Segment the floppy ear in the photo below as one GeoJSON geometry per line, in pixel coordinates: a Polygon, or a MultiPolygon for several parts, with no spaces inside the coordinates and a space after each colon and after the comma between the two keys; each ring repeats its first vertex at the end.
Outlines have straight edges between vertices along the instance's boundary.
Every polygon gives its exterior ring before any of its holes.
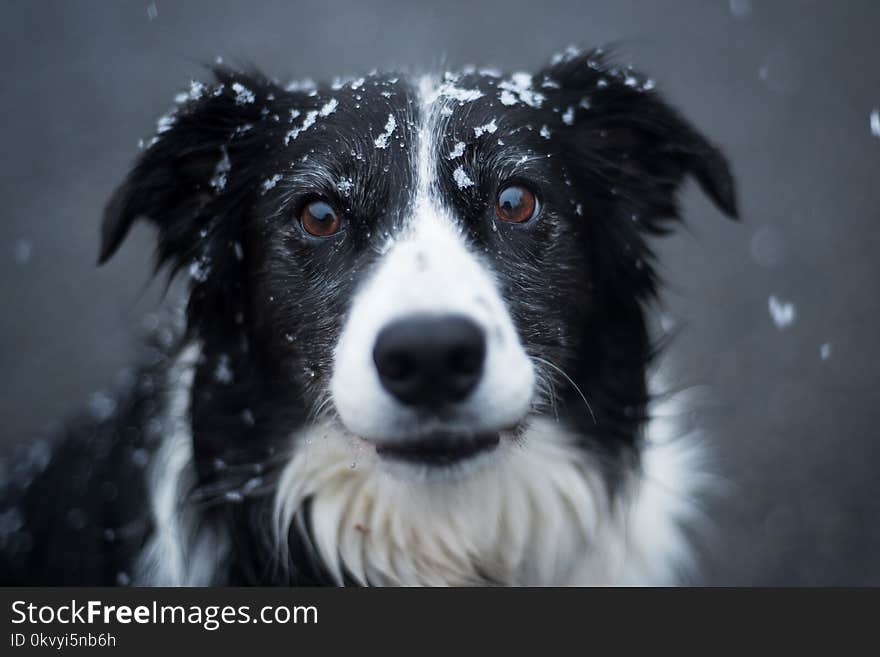
{"type": "Polygon", "coordinates": [[[652,221],[677,216],[675,193],[686,176],[691,175],[715,205],[729,217],[736,218],[738,214],[734,181],[727,160],[720,150],[698,132],[654,90],[654,82],[629,68],[611,66],[599,50],[586,53],[569,52],[558,58],[538,75],[536,81],[548,89],[549,100],[559,105],[563,125],[559,127],[568,137],[567,142],[580,159],[624,190],[632,192],[653,207],[642,208],[645,228],[661,231],[662,227],[652,221]]]}
{"type": "Polygon", "coordinates": [[[98,262],[102,265],[113,255],[137,219],[146,218],[158,227],[157,266],[169,262],[176,268],[195,257],[198,241],[215,217],[213,207],[219,197],[245,193],[245,183],[234,175],[231,164],[246,148],[254,146],[246,128],[261,120],[262,103],[275,87],[257,74],[242,74],[218,67],[214,71],[217,84],[212,87],[193,82],[188,93],[176,98],[181,103],[174,112],[159,120],[158,132],[106,206],[101,232],[101,244],[98,262]]]}

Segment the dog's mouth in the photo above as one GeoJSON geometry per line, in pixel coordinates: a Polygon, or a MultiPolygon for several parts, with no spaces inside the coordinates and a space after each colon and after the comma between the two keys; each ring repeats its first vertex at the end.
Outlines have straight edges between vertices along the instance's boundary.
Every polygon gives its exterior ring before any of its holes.
{"type": "Polygon", "coordinates": [[[493,450],[500,444],[500,433],[494,432],[474,435],[449,434],[445,433],[428,435],[417,439],[402,441],[375,443],[377,454],[382,458],[414,464],[438,467],[457,464],[493,450]]]}

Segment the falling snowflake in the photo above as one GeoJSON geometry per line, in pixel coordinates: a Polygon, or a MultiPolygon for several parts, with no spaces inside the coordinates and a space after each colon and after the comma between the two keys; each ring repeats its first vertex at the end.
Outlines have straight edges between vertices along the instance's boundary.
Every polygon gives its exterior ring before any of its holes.
{"type": "Polygon", "coordinates": [[[731,14],[736,18],[742,20],[747,18],[752,13],[752,5],[751,0],[730,0],[729,5],[731,14]]]}
{"type": "Polygon", "coordinates": [[[769,312],[774,323],[779,330],[783,330],[793,324],[796,318],[796,308],[793,302],[783,302],[774,295],[770,295],[768,302],[768,306],[769,312]]]}
{"type": "Polygon", "coordinates": [[[16,263],[20,265],[26,265],[31,259],[33,250],[31,242],[26,239],[18,239],[13,246],[13,256],[16,263]]]}

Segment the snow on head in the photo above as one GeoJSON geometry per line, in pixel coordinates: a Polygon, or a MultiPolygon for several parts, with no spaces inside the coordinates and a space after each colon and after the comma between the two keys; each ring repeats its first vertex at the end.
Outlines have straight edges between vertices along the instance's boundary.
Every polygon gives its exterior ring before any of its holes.
{"type": "Polygon", "coordinates": [[[233,83],[231,88],[236,95],[235,100],[236,104],[241,105],[254,103],[255,99],[255,96],[253,92],[239,82],[233,83]]]}
{"type": "Polygon", "coordinates": [[[276,174],[263,181],[262,186],[262,190],[264,194],[276,186],[278,182],[282,179],[282,174],[276,174]]]}
{"type": "Polygon", "coordinates": [[[569,126],[574,125],[575,109],[573,106],[569,106],[566,110],[562,115],[562,119],[563,123],[569,126]]]}
{"type": "Polygon", "coordinates": [[[492,134],[496,132],[497,128],[496,122],[494,118],[490,122],[480,126],[474,127],[474,132],[476,137],[480,137],[484,134],[492,134]]]}
{"type": "Polygon", "coordinates": [[[221,158],[215,167],[213,175],[209,182],[210,186],[219,192],[224,190],[227,182],[227,175],[230,169],[231,165],[228,153],[225,147],[221,147],[221,158]]]}
{"type": "Polygon", "coordinates": [[[311,79],[307,79],[303,80],[295,80],[290,82],[285,86],[285,90],[289,92],[310,92],[315,90],[317,84],[311,79]]]}
{"type": "Polygon", "coordinates": [[[286,133],[284,141],[285,146],[289,144],[291,140],[295,139],[303,132],[313,125],[314,125],[319,114],[319,110],[312,110],[307,113],[301,125],[297,128],[295,128],[286,133]]]}
{"type": "Polygon", "coordinates": [[[454,159],[459,157],[463,155],[465,150],[466,146],[464,142],[458,141],[455,145],[447,157],[447,159],[454,159]]]}
{"type": "Polygon", "coordinates": [[[351,178],[340,178],[336,183],[336,187],[342,196],[348,197],[350,194],[353,186],[353,182],[351,178]]]}
{"type": "Polygon", "coordinates": [[[509,80],[505,80],[499,83],[498,87],[502,90],[498,100],[504,105],[513,105],[520,102],[532,107],[541,107],[544,99],[544,95],[536,91],[532,90],[532,78],[530,74],[523,72],[518,72],[513,74],[509,80]]]}
{"type": "Polygon", "coordinates": [[[319,111],[319,116],[326,117],[335,112],[338,106],[338,102],[335,98],[331,98],[319,111]]]}
{"type": "Polygon", "coordinates": [[[188,91],[177,94],[174,99],[177,104],[181,104],[190,101],[196,100],[202,97],[206,91],[206,88],[204,84],[198,81],[192,80],[190,83],[188,91]]]}
{"type": "Polygon", "coordinates": [[[176,122],[176,116],[172,113],[159,117],[156,124],[156,135],[151,140],[147,146],[151,146],[157,142],[160,135],[170,130],[176,122]]]}
{"type": "Polygon", "coordinates": [[[796,308],[793,302],[783,302],[774,295],[770,295],[768,302],[768,306],[769,312],[774,323],[779,330],[783,330],[793,324],[796,318],[796,308]]]}
{"type": "Polygon", "coordinates": [[[476,89],[461,89],[451,86],[446,88],[443,95],[451,97],[463,103],[475,100],[483,96],[482,92],[476,89]]]}
{"type": "Polygon", "coordinates": [[[383,132],[378,135],[374,141],[376,148],[383,149],[388,147],[390,138],[397,126],[396,118],[390,112],[383,132]]]}
{"type": "Polygon", "coordinates": [[[444,82],[433,90],[433,92],[427,95],[426,100],[429,104],[442,97],[451,98],[462,104],[471,102],[482,97],[483,93],[477,89],[468,89],[457,87],[454,81],[456,79],[451,74],[447,73],[444,82]]]}
{"type": "Polygon", "coordinates": [[[557,53],[552,56],[551,61],[551,65],[557,65],[563,62],[571,61],[573,59],[579,56],[581,52],[578,48],[570,44],[563,52],[557,53]]]}
{"type": "Polygon", "coordinates": [[[461,165],[455,169],[453,173],[453,177],[460,190],[461,189],[465,189],[469,187],[473,186],[473,182],[468,176],[461,165]]]}

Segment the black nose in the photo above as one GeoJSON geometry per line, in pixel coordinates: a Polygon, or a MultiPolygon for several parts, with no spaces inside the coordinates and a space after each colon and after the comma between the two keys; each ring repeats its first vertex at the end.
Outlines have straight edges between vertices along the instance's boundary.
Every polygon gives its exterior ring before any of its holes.
{"type": "Polygon", "coordinates": [[[476,387],[482,372],[486,349],[484,333],[474,321],[462,316],[416,315],[390,323],[379,334],[374,347],[373,354],[381,382],[386,390],[404,404],[435,407],[463,400],[476,387]]]}

